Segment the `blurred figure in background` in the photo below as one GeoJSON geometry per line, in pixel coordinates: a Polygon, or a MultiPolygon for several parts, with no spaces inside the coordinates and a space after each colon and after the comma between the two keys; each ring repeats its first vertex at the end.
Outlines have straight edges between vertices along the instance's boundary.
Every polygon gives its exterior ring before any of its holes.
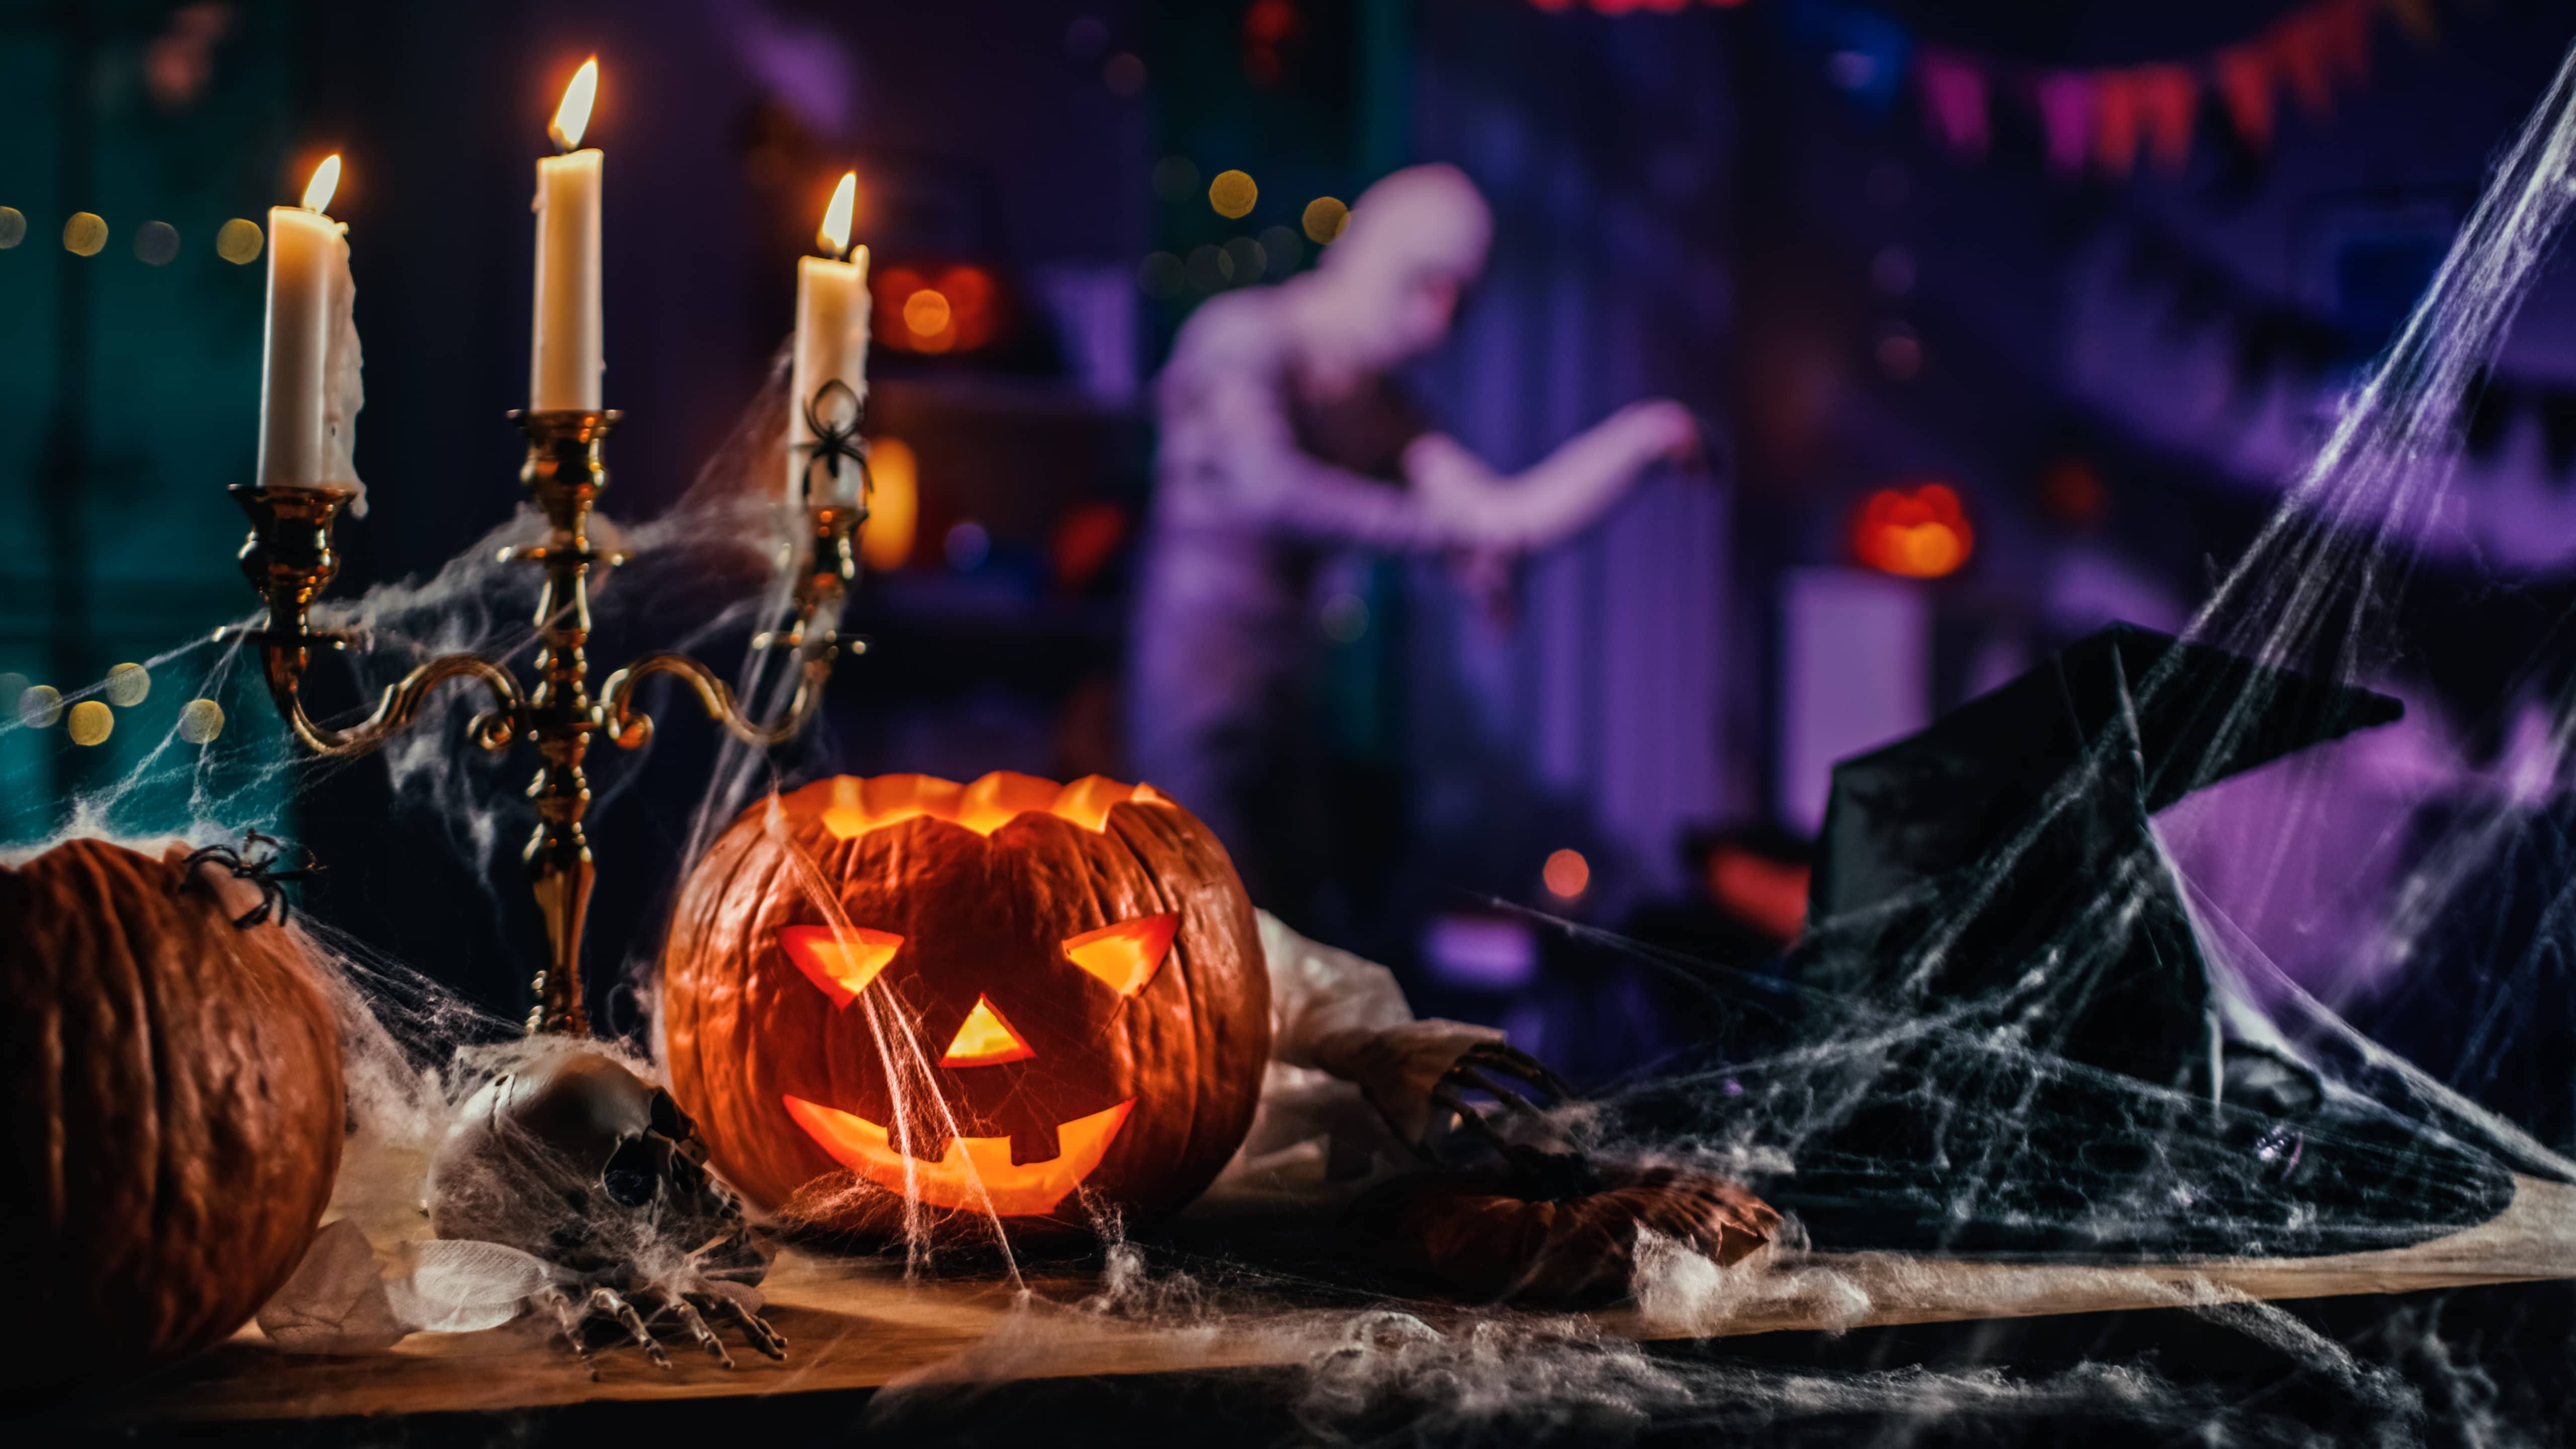
{"type": "Polygon", "coordinates": [[[1156,494],[1130,648],[1126,731],[1135,770],[1205,820],[1231,850],[1256,903],[1307,927],[1329,845],[1307,678],[1315,648],[1309,595],[1317,566],[1334,550],[1449,551],[1470,577],[1491,583],[1520,555],[1548,547],[1592,523],[1649,465],[1695,452],[1696,424],[1674,401],[1632,403],[1523,473],[1506,479],[1422,420],[1390,373],[1445,340],[1461,292],[1483,268],[1492,229],[1487,203],[1460,171],[1436,164],[1399,171],[1366,191],[1318,268],[1275,287],[1225,292],[1200,307],[1183,327],[1157,389],[1160,435],[1156,494]]]}

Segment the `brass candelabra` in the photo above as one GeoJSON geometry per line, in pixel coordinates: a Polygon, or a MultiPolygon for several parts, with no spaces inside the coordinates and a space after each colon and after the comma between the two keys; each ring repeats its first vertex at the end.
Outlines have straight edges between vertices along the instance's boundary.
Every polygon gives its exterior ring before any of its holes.
{"type": "Polygon", "coordinates": [[[299,688],[315,649],[346,647],[348,631],[310,628],[309,606],[337,572],[333,526],[355,494],[347,489],[237,486],[229,490],[252,520],[249,537],[239,556],[244,573],[266,603],[266,622],[218,632],[259,645],[271,697],[296,742],[319,757],[350,757],[376,749],[413,724],[432,690],[452,679],[480,682],[494,702],[468,723],[467,735],[487,750],[500,751],[524,735],[536,748],[540,765],[528,789],[539,818],[523,857],[547,935],[546,963],[536,977],[530,1033],[588,1033],[579,966],[583,928],[596,867],[581,823],[591,797],[583,761],[597,732],[629,750],[649,741],[654,723],[633,704],[636,686],[653,674],[675,675],[690,684],[709,717],[756,749],[781,743],[801,731],[816,710],[842,640],[836,631],[840,606],[857,573],[856,535],[867,516],[864,458],[844,439],[838,452],[859,466],[857,503],[810,503],[807,563],[795,580],[792,628],[758,635],[754,647],[793,649],[801,673],[794,694],[776,719],[765,724],[747,718],[726,682],[699,662],[677,653],[654,652],[609,675],[595,698],[588,685],[589,582],[593,567],[621,560],[592,546],[591,509],[607,482],[602,442],[619,415],[611,409],[514,413],[530,444],[520,479],[549,526],[545,543],[504,550],[503,559],[540,564],[546,573],[535,619],[534,684],[526,690],[500,661],[467,652],[434,657],[386,689],[372,715],[345,730],[325,727],[306,714],[299,688]]]}

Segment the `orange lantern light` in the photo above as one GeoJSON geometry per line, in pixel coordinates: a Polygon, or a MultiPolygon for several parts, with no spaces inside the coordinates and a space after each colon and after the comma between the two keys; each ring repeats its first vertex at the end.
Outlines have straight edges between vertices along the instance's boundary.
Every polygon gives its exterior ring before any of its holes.
{"type": "Polygon", "coordinates": [[[1887,488],[1871,493],[1855,516],[1851,537],[1855,555],[1863,565],[1900,577],[1931,579],[1948,576],[1964,565],[1974,550],[1974,534],[1955,489],[1934,481],[1911,488],[1887,488]]]}
{"type": "Polygon", "coordinates": [[[981,267],[962,264],[933,269],[910,266],[889,267],[872,278],[878,340],[897,350],[931,354],[972,351],[993,340],[1002,319],[1000,291],[992,274],[981,267]]]}

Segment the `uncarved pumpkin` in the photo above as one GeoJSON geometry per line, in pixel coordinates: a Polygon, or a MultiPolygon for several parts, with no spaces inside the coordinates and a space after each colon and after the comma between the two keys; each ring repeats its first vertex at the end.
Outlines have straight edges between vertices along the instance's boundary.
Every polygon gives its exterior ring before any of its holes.
{"type": "Polygon", "coordinates": [[[220,875],[95,839],[61,843],[0,876],[0,1210],[0,1278],[15,1347],[0,1357],[0,1382],[9,1400],[46,1399],[144,1371],[220,1341],[250,1318],[301,1261],[334,1185],[345,1125],[337,1022],[299,934],[276,922],[234,924],[257,891],[220,875]]]}
{"type": "Polygon", "coordinates": [[[829,779],[756,804],[732,824],[686,881],[662,962],[661,1020],[672,1091],[706,1133],[718,1171],[756,1203],[806,1227],[880,1237],[904,1229],[912,1203],[932,1228],[995,1215],[1015,1231],[1081,1228],[1100,1207],[1140,1220],[1170,1211],[1202,1192],[1241,1142],[1255,1108],[1269,1046],[1269,987],[1253,911],[1224,849],[1193,815],[1151,790],[1094,777],[1070,784],[997,773],[965,786],[924,776],[829,779]]]}

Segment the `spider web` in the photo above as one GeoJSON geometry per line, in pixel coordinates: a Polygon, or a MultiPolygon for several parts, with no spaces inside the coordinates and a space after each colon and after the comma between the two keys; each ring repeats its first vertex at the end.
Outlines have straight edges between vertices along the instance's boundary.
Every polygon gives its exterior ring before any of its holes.
{"type": "MultiPolygon", "coordinates": [[[[2445,1081],[2377,1043],[2270,958],[2157,829],[2093,833],[2106,799],[2138,814],[2228,773],[2298,689],[2406,688],[2409,649],[2397,610],[2423,538],[2441,528],[2468,393],[2539,277],[2576,193],[2576,55],[2507,149],[2451,253],[2397,339],[2357,386],[2266,527],[2192,621],[2186,641],[2262,666],[2215,695],[2175,649],[2120,677],[2130,721],[2178,711],[2197,721],[2184,747],[2157,752],[2135,730],[2101,729],[1967,868],[1921,879],[1856,914],[1814,922],[1809,967],[1851,938],[1869,943],[1849,991],[1722,970],[1566,924],[1557,929],[1601,968],[1648,973],[1692,1003],[1704,1033],[1694,1056],[1645,1070],[1562,1119],[1591,1152],[1699,1164],[1752,1181],[1796,1214],[1812,1247],[1890,1247],[2041,1262],[2121,1262],[2219,1251],[2295,1254],[2417,1242],[2494,1214],[2518,1173],[2575,1180],[2576,1086],[2562,1053],[2576,876],[2560,824],[2572,713],[2542,686],[2560,662],[2533,660],[2531,784],[2439,812],[2394,879],[2361,963],[2403,1011],[2439,1009],[2466,1064],[2445,1081]],[[2142,1076],[2069,1051],[2077,1030],[2133,984],[2134,948],[2153,930],[2189,945],[2218,1053],[2198,1075],[2142,1076]],[[2226,1094],[2228,1048],[2315,1087],[2312,1107],[2226,1094]],[[2078,892],[2034,908],[2019,883],[2068,844],[2091,848],[2078,892]],[[2481,1103],[2511,1086],[2542,1131],[2481,1103]]],[[[1808,1368],[1715,1349],[1649,1350],[1583,1318],[1418,1310],[1336,1257],[1328,1234],[1184,1223],[1132,1234],[1104,1214],[1084,1294],[1028,1293],[1016,1325],[949,1369],[878,1397],[872,1422],[910,1429],[973,1421],[979,1396],[1063,1313],[1268,1338],[1296,1368],[1263,1389],[1304,1436],[1614,1440],[1662,1426],[1832,1439],[1862,1421],[1936,1439],[2039,1421],[2103,1420],[2205,1443],[2312,1443],[2297,1411],[2170,1375],[2150,1352],[2102,1357],[2031,1375],[1980,1367],[1808,1368]]],[[[2179,1293],[2174,1304],[2336,1397],[2336,1422],[2373,1441],[2552,1442],[2565,1413],[2513,1385],[2532,1347],[2445,1320],[2440,1303],[2386,1307],[2371,1337],[2347,1341],[2288,1311],[2224,1294],[2179,1293]]],[[[364,944],[362,920],[313,927],[346,988],[358,1127],[342,1194],[416,1192],[426,1149],[506,1050],[510,1024],[364,944]]],[[[707,651],[742,637],[784,605],[792,531],[767,504],[786,397],[778,374],[683,505],[619,541],[637,555],[599,589],[603,616],[674,592],[709,602],[678,647],[707,651]]],[[[76,807],[55,838],[180,830],[199,844],[230,839],[346,763],[296,759],[276,730],[240,727],[203,750],[172,738],[76,807]]],[[[365,632],[347,663],[364,698],[431,653],[463,648],[525,661],[535,580],[489,560],[536,527],[525,514],[424,581],[379,587],[317,620],[365,632]]],[[[436,822],[466,859],[501,877],[526,818],[510,790],[520,766],[460,744],[475,699],[453,689],[382,755],[406,817],[436,822]]],[[[1727,1272],[1671,1245],[1649,1246],[1635,1306],[1647,1323],[1712,1329],[1772,1293],[1802,1294],[1830,1323],[1866,1317],[1867,1288],[1776,1256],[1727,1272]]],[[[686,859],[808,755],[772,758],[727,741],[691,817],[686,859]]],[[[264,718],[253,658],[199,641],[148,661],[245,720],[264,718]]],[[[2259,848],[2292,855],[2333,774],[2274,768],[2264,777],[2289,800],[2259,848]]],[[[924,1230],[894,1248],[916,1272],[1017,1270],[1000,1223],[1001,1254],[941,1255],[924,1230]]],[[[737,691],[758,712],[793,685],[775,659],[744,650],[737,691]]],[[[904,1055],[901,1023],[877,1023],[892,1078],[928,1080],[904,1055]]],[[[597,757],[603,795],[629,787],[638,761],[597,757]]],[[[2565,1329],[2534,1321],[2543,1355],[2565,1356],[2565,1329]]]]}

